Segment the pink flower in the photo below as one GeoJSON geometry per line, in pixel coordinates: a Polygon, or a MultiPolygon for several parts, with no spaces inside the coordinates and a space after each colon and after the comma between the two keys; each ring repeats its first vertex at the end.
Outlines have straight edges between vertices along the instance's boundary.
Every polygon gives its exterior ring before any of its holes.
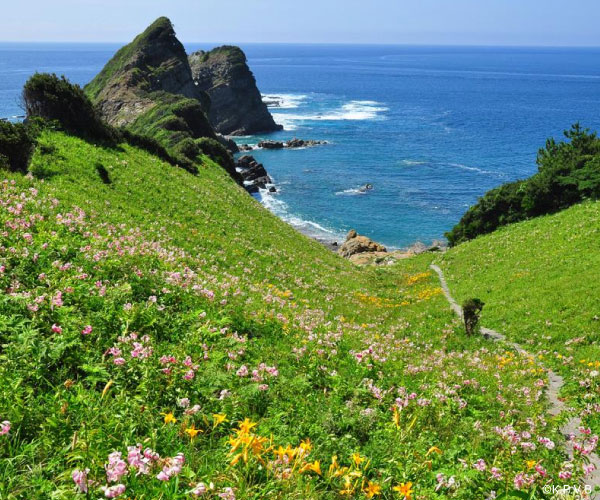
{"type": "Polygon", "coordinates": [[[484,460],[482,459],[478,459],[473,465],[473,467],[477,470],[481,471],[485,471],[486,469],[486,464],[484,460]]]}
{"type": "Polygon", "coordinates": [[[101,488],[104,492],[105,497],[108,498],[115,498],[119,496],[124,493],[126,489],[125,485],[121,484],[118,484],[113,486],[107,487],[109,486],[104,486],[101,488]]]}
{"type": "Polygon", "coordinates": [[[105,467],[108,482],[116,482],[120,480],[122,476],[126,475],[128,473],[127,464],[121,457],[121,452],[115,451],[108,456],[108,463],[105,467]]]}
{"type": "Polygon", "coordinates": [[[219,497],[224,500],[236,500],[235,494],[232,488],[228,487],[225,487],[222,492],[218,494],[219,497]]]}
{"type": "Polygon", "coordinates": [[[490,470],[490,472],[492,476],[493,479],[497,480],[501,480],[502,478],[502,476],[499,468],[493,467],[490,470]]]}
{"type": "Polygon", "coordinates": [[[195,374],[194,370],[190,369],[184,374],[183,378],[186,380],[190,380],[194,378],[195,374]]]}
{"type": "Polygon", "coordinates": [[[6,420],[0,423],[0,435],[7,435],[11,428],[11,424],[10,421],[6,420]]]}
{"type": "Polygon", "coordinates": [[[184,454],[180,453],[174,457],[166,459],[163,468],[156,477],[159,480],[163,481],[167,481],[181,472],[182,467],[185,462],[184,454]]]}
{"type": "Polygon", "coordinates": [[[567,480],[571,478],[572,474],[570,471],[560,471],[558,477],[563,480],[567,480]]]}
{"type": "Polygon", "coordinates": [[[88,335],[92,333],[93,329],[91,325],[87,325],[82,329],[81,333],[84,335],[88,335]]]}
{"type": "Polygon", "coordinates": [[[121,357],[118,357],[113,359],[113,363],[116,365],[122,365],[126,363],[125,359],[121,357]]]}
{"type": "Polygon", "coordinates": [[[61,291],[58,291],[52,300],[52,305],[58,307],[62,307],[63,304],[62,293],[61,291]]]}
{"type": "Polygon", "coordinates": [[[197,497],[205,495],[208,491],[207,487],[204,483],[200,482],[196,486],[191,492],[191,494],[197,497]]]}
{"type": "Polygon", "coordinates": [[[87,475],[89,472],[89,468],[83,470],[75,469],[72,473],[72,478],[78,489],[82,493],[87,493],[88,491],[87,475]]]}
{"type": "Polygon", "coordinates": [[[249,371],[246,365],[243,365],[237,370],[236,375],[240,377],[244,377],[248,376],[249,372],[249,371]]]}
{"type": "Polygon", "coordinates": [[[57,325],[58,324],[53,324],[51,328],[54,333],[62,333],[62,329],[61,326],[57,325]]]}

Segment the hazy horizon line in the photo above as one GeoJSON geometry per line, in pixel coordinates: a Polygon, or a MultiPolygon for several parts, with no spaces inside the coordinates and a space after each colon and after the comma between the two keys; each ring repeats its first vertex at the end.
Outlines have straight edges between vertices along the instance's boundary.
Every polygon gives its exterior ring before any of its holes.
{"type": "MultiPolygon", "coordinates": [[[[351,42],[347,41],[335,42],[291,42],[255,41],[250,42],[236,41],[180,41],[184,45],[189,45],[194,44],[203,45],[293,45],[316,46],[353,46],[412,47],[450,47],[497,48],[554,48],[558,49],[567,48],[596,49],[600,48],[600,45],[581,45],[575,44],[563,45],[541,44],[512,44],[508,43],[502,44],[468,43],[424,43],[392,42],[388,43],[374,42],[351,42]]],[[[62,41],[50,40],[0,40],[0,44],[65,44],[96,45],[128,45],[133,40],[125,41],[82,41],[66,40],[62,41]]]]}

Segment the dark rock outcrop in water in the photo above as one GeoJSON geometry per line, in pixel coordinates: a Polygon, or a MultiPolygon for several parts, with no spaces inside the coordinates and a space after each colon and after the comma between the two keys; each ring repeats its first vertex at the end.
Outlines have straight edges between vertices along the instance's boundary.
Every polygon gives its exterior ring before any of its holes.
{"type": "Polygon", "coordinates": [[[226,135],[244,135],[281,130],[282,126],[276,124],[266,106],[263,102],[254,77],[247,64],[245,54],[240,48],[233,46],[222,46],[207,52],[199,51],[190,55],[189,60],[194,80],[198,90],[207,92],[211,100],[209,115],[210,121],[216,131],[226,135]]]}
{"type": "MultiPolygon", "coordinates": [[[[257,162],[254,157],[247,155],[243,155],[237,160],[236,169],[242,177],[245,188],[251,193],[258,192],[259,189],[266,189],[268,184],[272,184],[272,180],[266,171],[263,165],[257,162]]],[[[276,192],[272,185],[269,189],[270,192],[276,192]]]]}
{"type": "Polygon", "coordinates": [[[280,149],[287,148],[292,149],[297,148],[312,147],[318,145],[327,144],[327,141],[313,140],[306,140],[294,138],[290,140],[285,142],[280,141],[268,140],[260,141],[257,145],[258,148],[267,149],[280,149]]]}

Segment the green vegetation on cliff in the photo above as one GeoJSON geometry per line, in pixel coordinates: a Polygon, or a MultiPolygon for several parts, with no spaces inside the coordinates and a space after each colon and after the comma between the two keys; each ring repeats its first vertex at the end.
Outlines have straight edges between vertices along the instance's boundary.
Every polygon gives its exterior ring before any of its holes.
{"type": "Polygon", "coordinates": [[[462,242],[493,231],[500,226],[559,211],[585,199],[598,199],[600,195],[600,140],[595,134],[583,129],[577,124],[564,134],[568,141],[558,143],[553,139],[548,140],[545,148],[539,151],[537,160],[538,172],[528,179],[502,185],[488,192],[464,214],[459,223],[446,235],[452,246],[462,242]]]}
{"type": "Polygon", "coordinates": [[[137,134],[146,135],[158,141],[173,154],[179,157],[189,170],[193,170],[191,165],[196,161],[200,150],[181,144],[205,137],[215,139],[216,135],[209,122],[206,114],[210,104],[208,96],[194,85],[185,49],[176,36],[171,22],[162,16],[130,43],[119,50],[96,77],[85,87],[85,91],[107,122],[112,125],[125,128],[137,134]]]}

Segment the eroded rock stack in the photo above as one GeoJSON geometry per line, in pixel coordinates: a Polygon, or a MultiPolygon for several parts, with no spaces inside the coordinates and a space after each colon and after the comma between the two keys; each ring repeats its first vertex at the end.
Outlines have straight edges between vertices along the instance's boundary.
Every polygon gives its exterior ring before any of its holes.
{"type": "Polygon", "coordinates": [[[217,132],[227,135],[246,135],[281,130],[282,126],[276,124],[267,107],[263,102],[253,74],[248,66],[245,54],[239,47],[231,46],[222,46],[209,51],[199,51],[190,55],[189,59],[194,81],[198,89],[207,93],[211,100],[209,115],[210,122],[217,132]]]}

